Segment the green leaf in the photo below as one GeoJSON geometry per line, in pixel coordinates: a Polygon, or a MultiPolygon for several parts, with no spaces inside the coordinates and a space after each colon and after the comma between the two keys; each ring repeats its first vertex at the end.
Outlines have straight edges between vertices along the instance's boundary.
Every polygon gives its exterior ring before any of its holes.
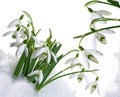
{"type": "Polygon", "coordinates": [[[24,64],[25,60],[25,51],[20,58],[18,63],[14,71],[13,75],[17,77],[17,75],[18,77],[20,73],[24,64]]]}
{"type": "Polygon", "coordinates": [[[23,12],[30,20],[32,24],[33,22],[32,17],[31,16],[28,12],[24,11],[23,12]]]}
{"type": "Polygon", "coordinates": [[[108,2],[117,7],[120,7],[120,6],[119,2],[118,2],[114,0],[107,0],[108,2]]]}
{"type": "Polygon", "coordinates": [[[49,30],[50,34],[46,41],[49,42],[51,41],[52,37],[52,32],[50,28],[49,30]]]}
{"type": "Polygon", "coordinates": [[[27,73],[28,74],[32,71],[34,67],[37,60],[37,57],[36,59],[32,59],[30,64],[29,65],[27,73]]]}
{"type": "Polygon", "coordinates": [[[99,3],[97,1],[99,0],[92,0],[88,2],[83,6],[90,6],[88,5],[99,3]]]}
{"type": "Polygon", "coordinates": [[[38,33],[42,30],[40,29],[39,29],[36,34],[37,37],[38,33]]]}
{"type": "Polygon", "coordinates": [[[52,50],[56,55],[57,53],[60,49],[62,45],[63,44],[58,44],[56,43],[52,49],[52,50]]]}
{"type": "Polygon", "coordinates": [[[83,36],[84,35],[81,35],[73,37],[74,39],[78,38],[82,38],[83,36]]]}
{"type": "Polygon", "coordinates": [[[32,51],[33,51],[31,47],[35,44],[34,38],[33,40],[32,37],[27,45],[28,51],[28,57],[25,58],[25,61],[23,69],[23,74],[26,76],[28,74],[28,70],[30,66],[29,67],[30,62],[31,54],[32,56],[32,51]]]}

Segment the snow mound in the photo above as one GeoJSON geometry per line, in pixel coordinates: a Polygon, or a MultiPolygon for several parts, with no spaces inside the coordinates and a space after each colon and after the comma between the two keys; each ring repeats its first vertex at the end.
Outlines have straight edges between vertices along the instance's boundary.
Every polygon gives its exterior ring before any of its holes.
{"type": "Polygon", "coordinates": [[[0,51],[0,97],[75,97],[73,91],[70,90],[70,89],[65,82],[61,79],[55,81],[50,84],[41,90],[40,92],[36,93],[34,90],[34,85],[26,80],[25,78],[14,79],[12,78],[12,74],[17,62],[17,59],[13,56],[6,54],[1,50],[0,51]]]}
{"type": "Polygon", "coordinates": [[[118,69],[119,67],[116,78],[115,83],[117,87],[117,89],[113,91],[108,91],[105,96],[106,97],[120,97],[120,51],[118,51],[115,55],[115,56],[118,60],[119,64],[118,69]]]}

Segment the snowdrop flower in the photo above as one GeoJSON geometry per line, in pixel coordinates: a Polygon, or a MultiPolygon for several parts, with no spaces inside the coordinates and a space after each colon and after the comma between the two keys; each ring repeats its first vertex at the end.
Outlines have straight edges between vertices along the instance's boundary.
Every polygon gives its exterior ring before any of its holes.
{"type": "Polygon", "coordinates": [[[47,55],[47,63],[49,64],[51,60],[51,55],[56,63],[57,63],[57,58],[55,54],[54,55],[53,51],[50,50],[48,46],[44,46],[45,42],[41,41],[40,41],[34,36],[31,37],[35,40],[36,44],[40,45],[39,46],[33,53],[31,57],[31,59],[33,59],[39,57],[40,59],[45,59],[46,57],[46,53],[47,55]],[[45,58],[43,58],[43,57],[44,57],[45,58]]]}
{"type": "MultiPolygon", "coordinates": [[[[8,26],[8,28],[10,28],[16,26],[18,28],[14,31],[9,31],[4,34],[3,35],[3,36],[7,36],[12,34],[12,37],[15,38],[16,38],[16,34],[17,32],[21,33],[21,38],[23,38],[23,39],[27,36],[25,32],[26,32],[25,28],[21,26],[21,22],[23,18],[24,15],[23,15],[18,19],[16,19],[11,22],[8,26]]],[[[29,34],[30,32],[27,33],[29,34]]],[[[29,29],[28,28],[28,30],[29,30],[29,29]]],[[[28,35],[28,36],[29,36],[29,35],[28,35]]]]}
{"type": "Polygon", "coordinates": [[[79,83],[83,81],[84,78],[88,84],[89,81],[88,78],[84,73],[80,73],[77,78],[77,79],[79,83]]]}
{"type": "MultiPolygon", "coordinates": [[[[108,16],[111,15],[111,12],[104,10],[100,10],[96,11],[92,11],[92,20],[100,18],[104,18],[104,16],[108,16]]],[[[101,21],[99,22],[105,24],[107,22],[105,21],[101,21]]]]}
{"type": "Polygon", "coordinates": [[[56,63],[57,63],[57,58],[55,54],[48,48],[50,47],[45,46],[47,47],[43,47],[37,48],[38,49],[34,51],[31,57],[31,59],[37,58],[43,54],[47,54],[47,63],[49,64],[51,60],[51,55],[56,63]]]}
{"type": "Polygon", "coordinates": [[[116,33],[112,30],[102,30],[100,31],[95,33],[94,37],[93,35],[92,45],[95,50],[97,46],[97,44],[96,40],[98,40],[100,43],[105,44],[107,43],[106,36],[105,38],[104,34],[112,34],[116,33]]]}
{"type": "MultiPolygon", "coordinates": [[[[15,39],[17,37],[17,33],[19,33],[20,37],[21,38],[25,39],[27,36],[28,35],[24,32],[26,32],[25,28],[21,27],[19,27],[14,31],[9,31],[3,34],[3,36],[13,35],[11,36],[15,39]]],[[[29,32],[28,31],[28,33],[29,33],[29,32]]]]}
{"type": "Polygon", "coordinates": [[[16,37],[16,42],[11,43],[10,46],[13,47],[13,46],[17,47],[16,56],[18,57],[25,51],[26,58],[28,55],[28,50],[26,44],[25,45],[21,39],[20,33],[15,33],[17,34],[16,37]]]}
{"type": "Polygon", "coordinates": [[[88,84],[89,80],[88,78],[82,71],[81,73],[77,74],[79,73],[75,74],[73,74],[68,78],[71,78],[69,79],[77,77],[77,80],[79,83],[83,81],[84,78],[85,80],[88,84]]]}
{"type": "Polygon", "coordinates": [[[45,42],[43,41],[38,40],[35,36],[32,36],[32,37],[35,41],[38,46],[39,44],[39,47],[43,47],[43,46],[45,42]]]}
{"type": "Polygon", "coordinates": [[[70,58],[64,62],[66,63],[64,64],[71,64],[71,68],[74,68],[75,65],[79,65],[80,69],[81,69],[82,66],[78,58],[78,54],[76,54],[76,56],[72,58],[70,58]]]}
{"type": "Polygon", "coordinates": [[[87,89],[91,88],[90,91],[90,93],[92,93],[97,89],[98,94],[100,94],[99,88],[98,79],[90,83],[86,86],[85,90],[89,90],[87,89]]]}
{"type": "Polygon", "coordinates": [[[100,52],[96,50],[93,49],[85,49],[81,46],[79,47],[82,52],[82,55],[83,55],[83,60],[85,64],[88,68],[90,68],[90,65],[89,65],[89,59],[91,61],[98,64],[98,61],[94,55],[99,55],[100,56],[104,55],[100,52]],[[95,54],[93,55],[93,54],[95,54]]]}
{"type": "Polygon", "coordinates": [[[39,81],[39,85],[41,83],[43,79],[43,75],[42,70],[36,70],[27,75],[30,76],[34,76],[35,74],[35,79],[38,83],[39,81]]]}
{"type": "Polygon", "coordinates": [[[24,16],[25,15],[20,15],[22,16],[18,19],[15,19],[9,23],[9,26],[8,24],[7,28],[11,28],[17,25],[21,25],[21,22],[24,16]]]}

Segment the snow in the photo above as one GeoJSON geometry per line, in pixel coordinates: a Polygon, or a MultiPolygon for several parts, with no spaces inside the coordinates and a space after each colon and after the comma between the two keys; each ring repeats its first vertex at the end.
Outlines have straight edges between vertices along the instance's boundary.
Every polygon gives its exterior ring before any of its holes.
{"type": "Polygon", "coordinates": [[[114,82],[117,87],[116,90],[112,91],[108,91],[105,96],[106,97],[120,97],[120,71],[119,73],[120,69],[120,51],[118,51],[115,55],[115,56],[118,60],[119,63],[118,70],[115,82],[114,82]]]}
{"type": "Polygon", "coordinates": [[[15,57],[8,54],[5,54],[1,49],[0,51],[0,97],[75,97],[74,94],[75,93],[71,90],[70,89],[65,82],[61,79],[55,81],[48,85],[39,92],[38,93],[34,91],[34,85],[26,80],[25,78],[14,79],[12,78],[12,74],[17,62],[17,59],[15,57]]]}

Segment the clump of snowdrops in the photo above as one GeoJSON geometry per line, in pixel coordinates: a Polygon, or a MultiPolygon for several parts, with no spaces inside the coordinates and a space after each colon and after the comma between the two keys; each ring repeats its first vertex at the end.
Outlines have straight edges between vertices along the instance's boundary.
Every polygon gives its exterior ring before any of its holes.
{"type": "Polygon", "coordinates": [[[35,91],[39,91],[44,87],[55,80],[56,80],[65,76],[70,76],[71,79],[74,76],[78,76],[74,78],[77,78],[78,82],[84,81],[85,79],[87,83],[86,90],[90,88],[90,93],[94,92],[97,88],[98,94],[99,92],[99,87],[98,83],[99,77],[96,72],[100,69],[92,69],[91,70],[89,61],[90,61],[97,64],[99,63],[97,57],[96,59],[96,55],[100,56],[104,55],[101,52],[96,49],[96,45],[98,41],[102,44],[106,44],[107,40],[104,34],[112,34],[116,33],[111,29],[115,28],[119,28],[120,26],[120,25],[115,25],[107,27],[102,28],[98,28],[96,27],[96,23],[101,23],[106,24],[107,21],[120,21],[120,19],[114,18],[107,18],[107,16],[111,15],[111,12],[104,10],[97,10],[97,11],[91,8],[90,6],[94,4],[99,4],[99,3],[117,7],[120,8],[119,2],[117,1],[109,0],[103,1],[95,0],[91,0],[85,4],[85,6],[88,10],[92,16],[91,22],[90,25],[90,31],[81,35],[75,36],[74,39],[80,39],[80,41],[78,44],[78,48],[70,50],[66,54],[62,54],[58,55],[58,53],[62,45],[62,44],[55,39],[52,39],[52,33],[51,29],[49,29],[49,33],[50,33],[47,39],[45,40],[38,40],[37,36],[41,30],[36,31],[33,22],[31,15],[25,11],[23,11],[23,14],[18,18],[12,21],[6,28],[10,28],[14,27],[16,29],[13,31],[9,31],[2,36],[12,35],[11,36],[14,40],[15,41],[10,44],[11,47],[17,47],[16,54],[16,55],[19,59],[19,60],[13,73],[13,78],[20,77],[25,77],[31,82],[35,84],[35,91]],[[57,73],[50,77],[49,76],[54,69],[57,64],[65,57],[71,53],[74,53],[75,55],[67,60],[66,60],[65,64],[68,64],[67,67],[62,70],[58,71],[57,73]],[[92,39],[93,48],[87,49],[89,48],[84,48],[84,44],[81,44],[85,37],[90,36],[88,35],[93,35],[93,41],[92,39]],[[87,78],[86,73],[92,73],[95,75],[95,79],[91,82],[88,82],[87,78]],[[84,62],[82,63],[81,64],[81,59],[78,57],[82,54],[84,62]],[[73,69],[74,67],[78,67],[77,71],[73,69]],[[72,68],[73,71],[67,72],[65,72],[71,69],[72,68]],[[23,18],[27,16],[27,20],[23,18]],[[27,23],[22,23],[25,22],[27,23]]]}

